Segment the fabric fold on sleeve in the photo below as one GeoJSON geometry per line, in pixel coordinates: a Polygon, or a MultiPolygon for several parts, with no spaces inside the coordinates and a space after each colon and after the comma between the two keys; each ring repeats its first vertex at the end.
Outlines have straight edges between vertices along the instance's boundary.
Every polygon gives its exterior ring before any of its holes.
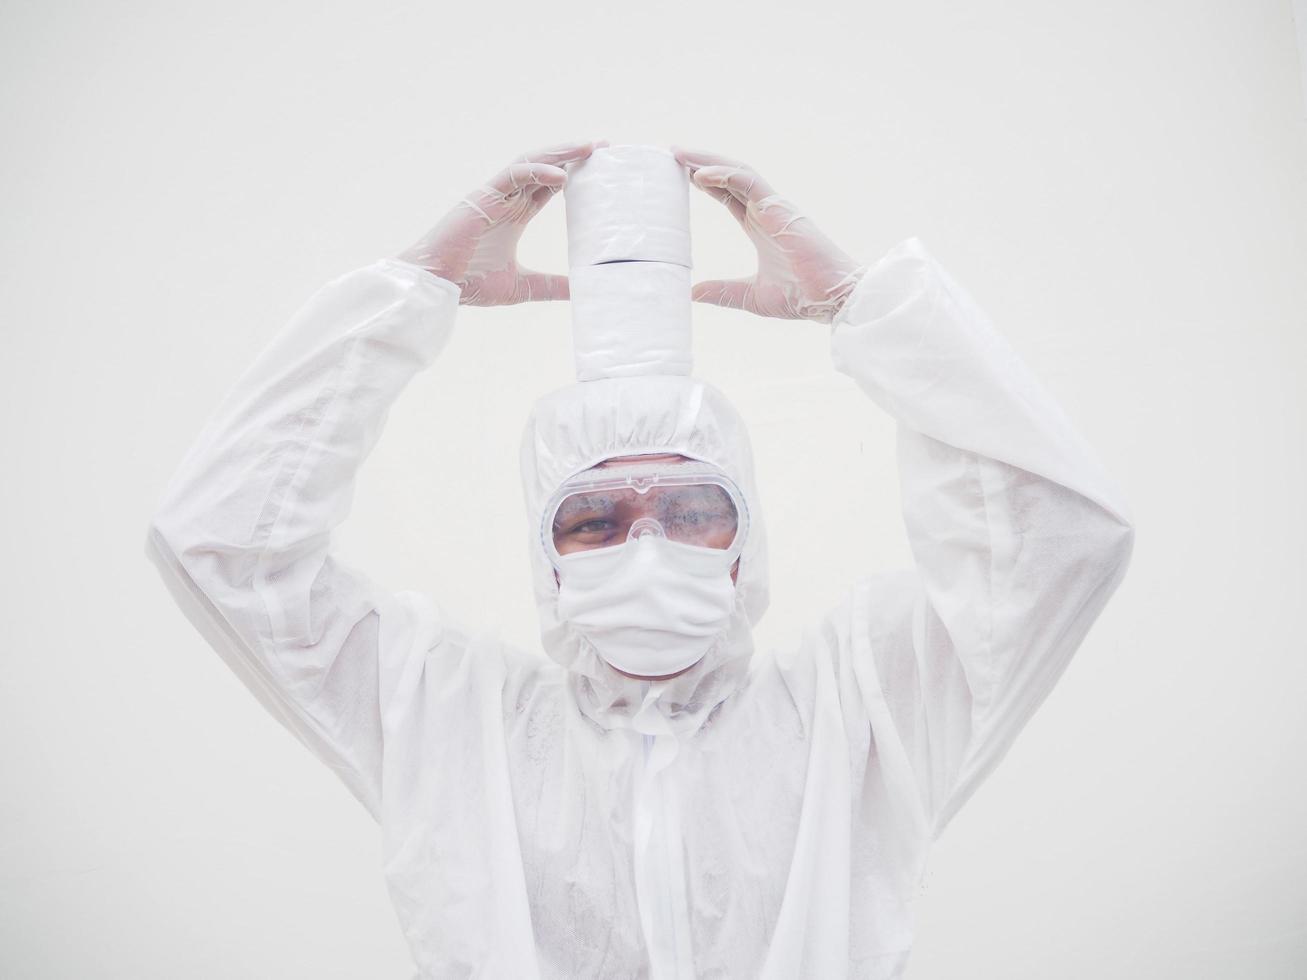
{"type": "Polygon", "coordinates": [[[433,362],[449,339],[458,307],[459,287],[407,262],[385,259],[329,282],[309,299],[239,378],[205,424],[155,505],[145,548],[185,615],[269,711],[336,773],[375,818],[380,813],[381,703],[384,660],[407,657],[412,651],[382,650],[381,636],[404,636],[417,648],[433,640],[403,624],[437,622],[432,602],[413,592],[390,593],[331,553],[331,533],[349,514],[358,471],[380,437],[390,407],[415,374],[433,362]]]}
{"type": "Polygon", "coordinates": [[[1049,393],[965,291],[947,275],[916,238],[897,245],[863,277],[832,325],[832,362],[897,421],[897,456],[904,520],[916,568],[869,577],[853,596],[871,635],[857,639],[867,648],[853,653],[872,674],[872,697],[887,704],[903,759],[911,770],[936,835],[1000,760],[1064,671],[1072,655],[1125,573],[1134,540],[1132,520],[1125,496],[1049,393]]]}

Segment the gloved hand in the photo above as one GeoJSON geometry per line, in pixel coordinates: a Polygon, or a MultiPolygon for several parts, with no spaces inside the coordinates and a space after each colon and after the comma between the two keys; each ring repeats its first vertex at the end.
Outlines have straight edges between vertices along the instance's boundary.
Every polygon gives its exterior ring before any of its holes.
{"type": "Polygon", "coordinates": [[[758,272],[747,278],[702,281],[693,286],[692,300],[745,310],[763,316],[831,322],[866,270],[832,242],[789,201],[777,195],[767,183],[747,165],[717,155],[671,147],[676,159],[688,168],[692,182],[727,207],[751,239],[758,251],[758,272]]]}
{"type": "Polygon", "coordinates": [[[526,225],[565,184],[567,177],[562,165],[586,159],[595,148],[609,145],[603,140],[560,144],[526,154],[509,164],[486,184],[467,194],[444,218],[421,239],[398,256],[403,260],[419,266],[461,287],[459,304],[483,306],[506,305],[536,300],[569,299],[568,277],[535,272],[517,264],[516,247],[526,225]]]}

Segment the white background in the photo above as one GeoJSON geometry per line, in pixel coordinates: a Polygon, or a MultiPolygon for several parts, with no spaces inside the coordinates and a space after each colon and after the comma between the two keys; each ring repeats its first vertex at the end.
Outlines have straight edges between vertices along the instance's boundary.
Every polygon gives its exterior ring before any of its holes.
{"type": "MultiPolygon", "coordinates": [[[[412,970],[379,870],[379,830],[334,776],[265,713],[181,616],[142,551],[155,498],[218,399],[302,301],[327,279],[408,245],[463,194],[522,151],[569,138],[687,145],[745,159],[863,261],[916,234],[975,296],[1059,400],[1129,494],[1139,527],[1133,567],[1056,690],[936,848],[908,978],[1300,978],[1307,974],[1307,660],[1304,656],[1304,371],[1307,367],[1307,134],[1291,0],[822,3],[224,3],[6,3],[0,10],[0,244],[4,646],[0,698],[0,973],[7,978],[403,978],[412,970]]],[[[362,476],[338,552],[389,587],[426,589],[468,625],[494,625],[518,644],[536,643],[515,452],[533,397],[570,381],[568,306],[561,304],[463,311],[446,354],[407,388],[362,476]]],[[[905,563],[889,420],[829,363],[826,327],[696,308],[696,372],[724,388],[751,422],[772,546],[774,602],[759,639],[783,643],[863,571],[905,563]]],[[[696,191],[693,216],[698,277],[748,273],[752,249],[721,207],[696,191]]],[[[527,264],[564,271],[563,206],[556,200],[523,239],[527,264]]]]}

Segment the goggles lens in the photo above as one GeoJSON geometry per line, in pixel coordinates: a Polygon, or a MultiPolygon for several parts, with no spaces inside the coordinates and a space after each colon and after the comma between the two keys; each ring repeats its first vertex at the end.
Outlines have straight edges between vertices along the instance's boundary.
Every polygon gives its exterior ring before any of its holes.
{"type": "Polygon", "coordinates": [[[575,493],[563,498],[554,514],[552,525],[554,545],[559,554],[617,545],[643,533],[659,533],[671,540],[700,546],[727,549],[734,543],[738,529],[738,512],[728,492],[719,485],[707,484],[673,487],[655,487],[641,493],[633,489],[614,489],[575,493]]]}
{"type": "Polygon", "coordinates": [[[747,516],[734,484],[713,468],[696,462],[692,464],[632,465],[595,468],[578,475],[560,489],[544,518],[545,544],[555,560],[565,554],[617,546],[648,533],[684,544],[724,550],[738,550],[746,530],[747,516]]]}

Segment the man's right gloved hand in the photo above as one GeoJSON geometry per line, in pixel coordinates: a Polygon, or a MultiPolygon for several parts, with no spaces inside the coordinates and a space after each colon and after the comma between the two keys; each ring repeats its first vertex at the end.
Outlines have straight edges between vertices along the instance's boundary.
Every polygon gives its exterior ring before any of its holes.
{"type": "Polygon", "coordinates": [[[461,287],[460,304],[483,306],[507,305],[538,300],[569,299],[568,277],[531,271],[518,264],[515,250],[526,225],[566,183],[567,175],[562,165],[586,159],[594,149],[608,145],[606,140],[560,144],[522,155],[480,187],[468,193],[426,236],[397,256],[461,287]]]}

